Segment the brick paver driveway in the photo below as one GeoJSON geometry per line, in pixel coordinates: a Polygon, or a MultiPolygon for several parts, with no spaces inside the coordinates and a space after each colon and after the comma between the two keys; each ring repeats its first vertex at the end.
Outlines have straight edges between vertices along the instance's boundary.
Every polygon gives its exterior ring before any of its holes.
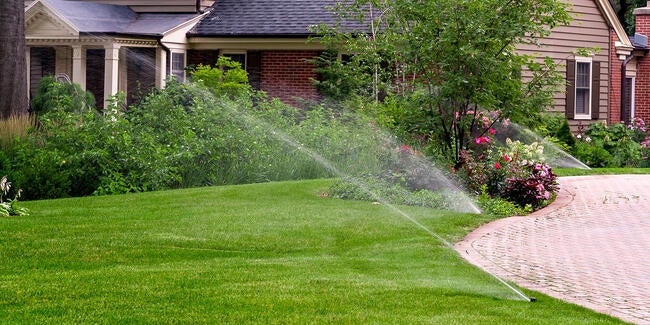
{"type": "Polygon", "coordinates": [[[455,246],[458,252],[470,262],[503,278],[530,289],[638,324],[650,324],[650,228],[650,175],[619,175],[615,176],[560,177],[561,190],[556,201],[548,207],[526,217],[515,217],[498,220],[476,230],[455,246]]]}

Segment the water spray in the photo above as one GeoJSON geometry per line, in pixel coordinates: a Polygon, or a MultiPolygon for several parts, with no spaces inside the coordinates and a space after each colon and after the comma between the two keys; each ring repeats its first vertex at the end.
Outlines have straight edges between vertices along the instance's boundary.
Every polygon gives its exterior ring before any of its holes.
{"type": "MultiPolygon", "coordinates": [[[[332,173],[342,178],[350,179],[350,177],[341,171],[330,161],[321,155],[293,140],[290,136],[264,121],[257,119],[249,114],[242,113],[238,110],[228,106],[227,109],[241,118],[248,125],[261,125],[270,132],[273,136],[310,157],[320,164],[332,173]]],[[[453,244],[434,231],[430,229],[405,212],[381,197],[360,181],[351,180],[353,184],[360,188],[372,197],[376,201],[387,207],[394,212],[420,229],[434,238],[444,246],[455,252],[453,244]]],[[[536,301],[536,298],[527,296],[519,290],[508,283],[495,274],[485,271],[524,301],[532,302],[536,301]]],[[[471,204],[470,210],[464,212],[482,213],[475,205],[471,204]]],[[[468,196],[466,202],[470,202],[468,196]]]]}

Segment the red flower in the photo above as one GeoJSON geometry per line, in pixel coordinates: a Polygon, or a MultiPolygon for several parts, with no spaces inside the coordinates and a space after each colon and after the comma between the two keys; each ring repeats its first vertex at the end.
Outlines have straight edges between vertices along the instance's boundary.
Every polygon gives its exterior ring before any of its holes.
{"type": "Polygon", "coordinates": [[[507,155],[504,155],[503,158],[506,162],[509,162],[513,159],[507,155]]]}
{"type": "Polygon", "coordinates": [[[497,161],[497,164],[496,162],[494,166],[495,168],[496,169],[500,169],[501,167],[501,166],[497,161]]]}
{"type": "Polygon", "coordinates": [[[480,138],[476,138],[475,141],[476,144],[486,143],[490,143],[490,141],[491,141],[489,137],[478,137],[480,138]]]}
{"type": "Polygon", "coordinates": [[[489,131],[489,133],[493,135],[496,134],[496,130],[492,128],[490,128],[489,131]]]}

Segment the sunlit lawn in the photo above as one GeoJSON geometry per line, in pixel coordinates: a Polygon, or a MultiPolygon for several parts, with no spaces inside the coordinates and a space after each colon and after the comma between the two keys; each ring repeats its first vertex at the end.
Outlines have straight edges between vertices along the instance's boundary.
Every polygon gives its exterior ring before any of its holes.
{"type": "MultiPolygon", "coordinates": [[[[538,302],[524,302],[490,276],[464,262],[459,256],[432,236],[382,205],[321,197],[331,180],[310,181],[207,188],[117,196],[26,202],[21,205],[31,209],[31,217],[0,218],[0,323],[297,323],[386,323],[502,324],[616,323],[615,319],[535,293],[538,302]]],[[[454,241],[486,220],[484,216],[443,212],[417,208],[405,208],[405,212],[447,240],[454,241]]]]}

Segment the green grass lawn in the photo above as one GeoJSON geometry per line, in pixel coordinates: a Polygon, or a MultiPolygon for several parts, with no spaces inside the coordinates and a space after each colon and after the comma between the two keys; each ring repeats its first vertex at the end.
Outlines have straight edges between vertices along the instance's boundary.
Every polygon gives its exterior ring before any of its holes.
{"type": "MultiPolygon", "coordinates": [[[[387,323],[502,324],[617,323],[615,319],[535,293],[538,302],[524,302],[490,276],[463,261],[458,255],[429,234],[382,205],[320,197],[332,181],[319,180],[193,189],[128,195],[26,202],[20,204],[32,210],[29,217],[0,218],[0,323],[282,323],[387,323]]],[[[446,212],[417,208],[404,208],[406,213],[447,240],[454,241],[487,220],[484,216],[446,212]]]]}

